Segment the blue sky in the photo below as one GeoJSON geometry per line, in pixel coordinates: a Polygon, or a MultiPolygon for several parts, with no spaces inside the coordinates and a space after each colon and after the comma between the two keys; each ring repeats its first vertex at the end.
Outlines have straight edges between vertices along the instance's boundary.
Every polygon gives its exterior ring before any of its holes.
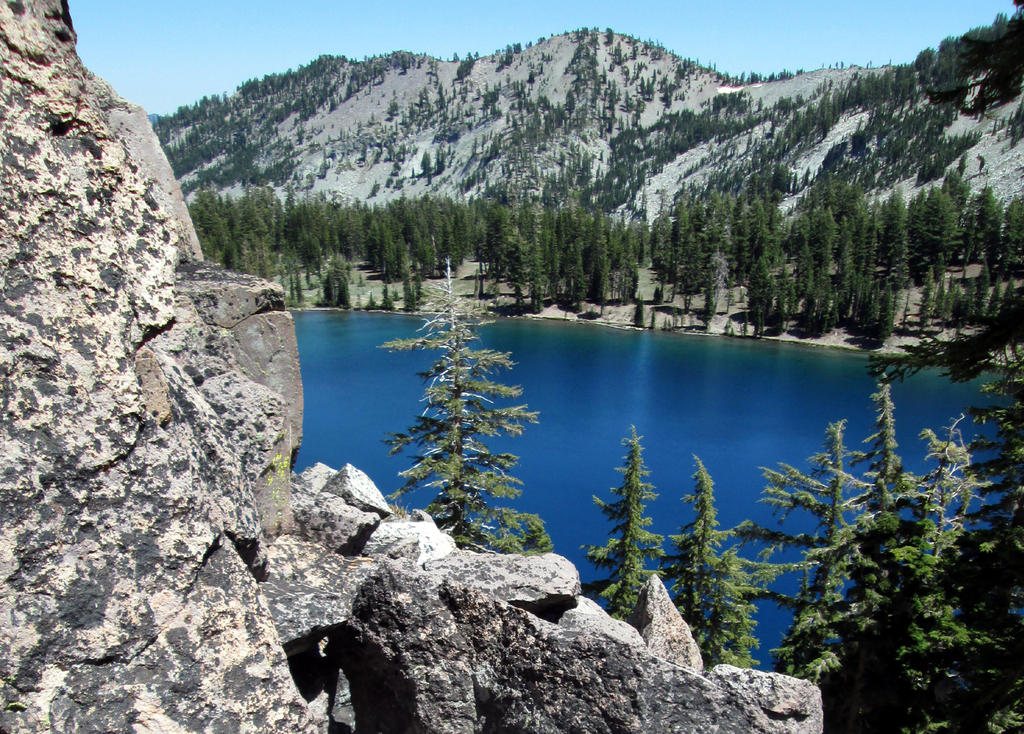
{"type": "Polygon", "coordinates": [[[89,68],[112,83],[121,95],[155,113],[168,113],[207,94],[231,92],[244,80],[302,65],[322,54],[344,55],[353,59],[400,50],[428,53],[443,58],[472,51],[485,55],[516,41],[522,43],[581,27],[610,27],[619,32],[660,42],[670,50],[734,74],[817,68],[839,62],[864,65],[911,61],[921,49],[938,44],[942,39],[991,22],[997,13],[1013,13],[1012,0],[861,0],[857,2],[744,0],[640,2],[595,0],[494,2],[459,0],[410,1],[338,0],[69,0],[81,57],[89,68]]]}

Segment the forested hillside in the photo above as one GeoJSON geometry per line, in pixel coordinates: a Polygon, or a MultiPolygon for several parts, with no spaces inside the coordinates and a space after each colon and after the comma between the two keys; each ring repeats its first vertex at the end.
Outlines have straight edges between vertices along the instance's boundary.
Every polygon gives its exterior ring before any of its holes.
{"type": "MultiPolygon", "coordinates": [[[[155,127],[186,193],[205,188],[237,195],[249,186],[268,185],[279,194],[325,193],[331,201],[380,203],[429,194],[465,201],[480,196],[509,204],[578,205],[586,210],[650,221],[683,194],[697,200],[716,194],[782,201],[787,210],[810,185],[826,177],[857,184],[870,196],[901,188],[906,196],[958,169],[973,192],[989,186],[1002,202],[1024,193],[1019,171],[1024,162],[1024,114],[1018,99],[980,121],[959,116],[953,107],[928,105],[925,90],[945,85],[954,77],[959,42],[951,39],[921,53],[913,64],[875,68],[832,68],[817,71],[731,78],[651,43],[606,31],[586,29],[524,45],[516,44],[488,57],[443,60],[401,52],[359,61],[324,56],[300,69],[247,82],[232,95],[206,98],[158,121],[155,127]]],[[[982,36],[1000,32],[1007,20],[1001,16],[982,36]]]]}
{"type": "Polygon", "coordinates": [[[881,201],[869,200],[858,186],[833,178],[813,186],[788,218],[771,199],[715,195],[699,199],[684,196],[649,225],[591,213],[579,207],[554,208],[480,200],[466,204],[447,199],[399,200],[386,205],[340,204],[320,196],[280,201],[269,188],[251,189],[238,199],[200,190],[190,208],[207,256],[229,267],[282,278],[295,305],[316,303],[346,307],[416,308],[420,282],[441,275],[447,257],[455,264],[476,262],[474,291],[513,311],[539,313],[550,304],[596,318],[606,308],[630,306],[635,325],[665,328],[705,328],[717,318],[722,331],[755,336],[792,331],[803,336],[820,335],[838,327],[880,341],[897,332],[917,336],[978,322],[1010,300],[1024,267],[1024,198],[1002,205],[989,188],[972,195],[962,177],[954,171],[938,186],[918,192],[906,205],[899,193],[881,201]]]}

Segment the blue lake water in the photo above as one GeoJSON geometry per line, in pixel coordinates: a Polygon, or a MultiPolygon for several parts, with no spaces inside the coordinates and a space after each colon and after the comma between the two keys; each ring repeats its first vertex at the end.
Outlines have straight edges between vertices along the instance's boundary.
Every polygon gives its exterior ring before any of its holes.
{"type": "MultiPolygon", "coordinates": [[[[872,383],[863,354],[787,344],[642,331],[627,331],[592,325],[526,320],[500,320],[481,329],[481,345],[512,353],[516,366],[496,379],[523,387],[522,401],[541,415],[520,437],[492,441],[491,446],[521,456],[515,473],[524,483],[517,507],[543,517],[557,551],[575,562],[585,580],[596,577],[580,546],[605,542],[610,526],[591,498],[612,499],[610,488],[621,484],[622,441],[634,424],[643,440],[650,481],[660,496],[647,506],[654,532],[668,535],[692,519],[679,498],[693,490],[694,454],[700,457],[714,480],[720,525],[726,529],[749,517],[764,524],[776,522],[758,498],[765,483],[760,469],[784,462],[804,469],[807,457],[820,450],[828,422],[847,418],[846,446],[856,450],[873,431],[872,383]]],[[[402,484],[398,472],[411,466],[407,457],[387,455],[386,434],[406,430],[420,410],[424,385],[416,373],[431,363],[429,354],[388,352],[378,346],[391,339],[412,336],[423,321],[415,316],[314,311],[294,313],[305,395],[304,439],[295,468],[299,471],[318,461],[338,468],[347,461],[367,472],[386,495],[402,484]]],[[[917,437],[923,428],[941,429],[979,397],[976,385],[954,385],[933,374],[921,374],[893,387],[899,443],[908,470],[923,471],[924,444],[917,437]]],[[[761,606],[758,618],[762,646],[755,655],[766,668],[789,619],[772,607],[761,606]]],[[[406,495],[400,503],[410,508],[426,506],[430,493],[406,495]]]]}

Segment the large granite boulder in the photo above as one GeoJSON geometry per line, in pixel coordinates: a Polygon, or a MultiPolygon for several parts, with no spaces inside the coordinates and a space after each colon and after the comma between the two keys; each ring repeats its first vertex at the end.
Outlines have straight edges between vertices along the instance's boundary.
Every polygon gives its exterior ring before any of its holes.
{"type": "Polygon", "coordinates": [[[383,560],[363,583],[353,602],[349,621],[335,632],[326,648],[328,657],[340,666],[349,683],[358,731],[463,733],[478,732],[712,732],[746,734],[761,732],[821,732],[820,699],[816,686],[793,678],[762,672],[750,677],[759,681],[751,691],[729,674],[707,679],[693,670],[651,655],[646,648],[567,630],[472,587],[383,560]]]}
{"type": "Polygon", "coordinates": [[[440,559],[425,564],[425,570],[436,578],[469,587],[543,617],[556,620],[567,610],[576,606],[576,599],[581,590],[579,574],[574,565],[565,558],[553,553],[528,556],[511,554],[507,555],[459,550],[440,559]]]}
{"type": "MultiPolygon", "coordinates": [[[[289,523],[288,474],[301,407],[240,361],[239,335],[211,323],[198,310],[188,272],[199,253],[176,186],[142,111],[124,102],[82,67],[74,51],[75,36],[66,4],[55,0],[0,3],[0,159],[3,163],[0,212],[0,374],[4,418],[0,423],[0,629],[1,731],[311,731],[306,705],[291,683],[286,658],[256,581],[266,573],[266,539],[289,523]]],[[[210,269],[206,281],[215,282],[224,274],[210,269]]]]}
{"type": "Polygon", "coordinates": [[[439,530],[430,515],[420,519],[406,520],[392,519],[381,523],[371,535],[364,547],[362,553],[370,557],[405,558],[410,559],[420,566],[432,561],[443,558],[456,551],[456,544],[450,535],[439,530]]]}
{"type": "Polygon", "coordinates": [[[674,604],[661,580],[656,574],[652,574],[641,588],[636,606],[630,618],[630,622],[641,634],[651,653],[666,660],[691,668],[699,672],[704,668],[701,653],[688,625],[674,604]]]}

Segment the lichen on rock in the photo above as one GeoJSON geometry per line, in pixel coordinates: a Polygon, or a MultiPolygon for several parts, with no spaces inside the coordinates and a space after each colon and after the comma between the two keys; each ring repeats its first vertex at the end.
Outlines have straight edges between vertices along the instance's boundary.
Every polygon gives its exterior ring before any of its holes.
{"type": "Polygon", "coordinates": [[[0,380],[4,419],[0,424],[0,674],[6,700],[0,718],[3,731],[312,730],[306,707],[291,683],[286,658],[255,578],[265,573],[266,538],[287,525],[289,467],[297,442],[281,440],[301,418],[301,409],[240,368],[238,338],[206,323],[189,297],[183,273],[200,255],[170,170],[140,109],[118,99],[107,85],[83,68],[74,51],[75,35],[64,2],[40,0],[0,4],[0,158],[4,170],[0,196],[0,380]],[[284,456],[279,506],[275,509],[264,476],[278,454],[284,456]]]}

